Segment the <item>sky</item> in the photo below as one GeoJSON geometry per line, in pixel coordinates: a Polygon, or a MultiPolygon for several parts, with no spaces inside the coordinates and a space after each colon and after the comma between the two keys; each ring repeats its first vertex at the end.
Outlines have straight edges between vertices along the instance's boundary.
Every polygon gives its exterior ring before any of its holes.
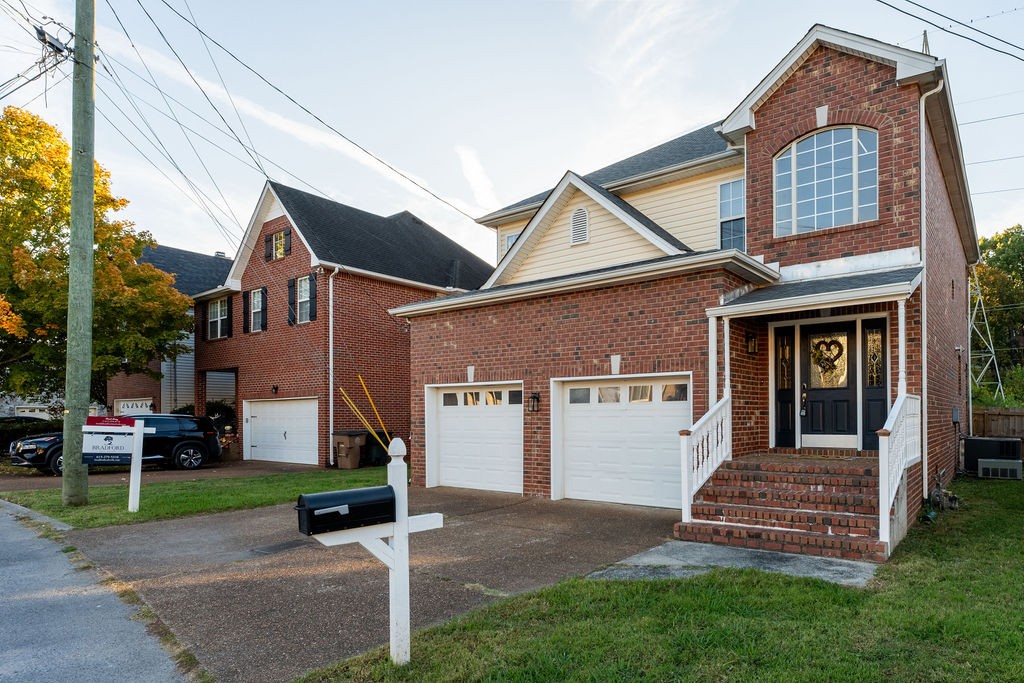
{"type": "MultiPolygon", "coordinates": [[[[1024,48],[1011,45],[1024,31],[1024,10],[1008,2],[929,1],[930,13],[911,0],[794,1],[690,0],[326,1],[285,3],[256,0],[99,0],[97,4],[96,158],[112,175],[113,191],[131,202],[122,214],[163,244],[210,254],[220,250],[233,257],[267,178],[384,216],[408,210],[493,264],[495,260],[495,233],[470,220],[554,186],[568,169],[584,174],[727,116],[816,22],[920,51],[925,30],[931,54],[946,60],[979,234],[985,236],[1024,221],[1024,136],[1018,135],[1024,112],[1024,48]],[[170,8],[189,18],[236,58],[204,39],[170,8]],[[942,30],[946,28],[1011,54],[1002,54],[942,30]],[[391,168],[362,152],[366,148],[391,168]]],[[[73,0],[0,0],[0,82],[31,69],[43,52],[24,16],[65,42],[74,24],[73,0]]],[[[28,108],[70,137],[71,62],[5,96],[0,104],[28,108]]]]}

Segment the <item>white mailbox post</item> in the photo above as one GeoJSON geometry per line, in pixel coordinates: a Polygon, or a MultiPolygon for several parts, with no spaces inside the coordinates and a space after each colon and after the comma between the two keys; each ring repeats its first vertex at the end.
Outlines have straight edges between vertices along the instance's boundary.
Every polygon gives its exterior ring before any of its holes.
{"type": "Polygon", "coordinates": [[[408,512],[408,487],[407,468],[403,459],[407,452],[403,439],[396,438],[391,441],[388,452],[391,459],[388,465],[388,484],[395,492],[395,521],[371,526],[333,531],[318,534],[314,537],[325,546],[359,543],[389,568],[390,618],[390,657],[397,665],[410,662],[410,604],[409,549],[408,534],[443,527],[443,516],[439,513],[430,513],[409,517],[408,512]]]}

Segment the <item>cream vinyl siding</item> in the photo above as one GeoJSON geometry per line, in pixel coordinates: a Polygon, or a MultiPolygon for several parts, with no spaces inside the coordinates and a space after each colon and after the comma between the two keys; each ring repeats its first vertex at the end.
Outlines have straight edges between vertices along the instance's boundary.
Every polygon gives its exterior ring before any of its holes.
{"type": "Polygon", "coordinates": [[[577,191],[551,219],[536,227],[543,231],[518,267],[513,266],[501,278],[500,284],[520,283],[636,262],[665,256],[664,252],[611,214],[583,193],[577,191]],[[573,211],[580,207],[586,208],[589,214],[589,242],[575,245],[569,244],[569,220],[573,211]]]}
{"type": "Polygon", "coordinates": [[[719,218],[718,214],[719,184],[744,178],[743,167],[739,167],[711,173],[640,191],[633,194],[623,195],[624,199],[693,250],[700,251],[719,248],[719,218]]]}
{"type": "Polygon", "coordinates": [[[508,236],[521,233],[529,221],[526,219],[518,221],[501,226],[498,230],[497,239],[497,258],[499,262],[504,257],[507,252],[506,245],[508,236]]]}

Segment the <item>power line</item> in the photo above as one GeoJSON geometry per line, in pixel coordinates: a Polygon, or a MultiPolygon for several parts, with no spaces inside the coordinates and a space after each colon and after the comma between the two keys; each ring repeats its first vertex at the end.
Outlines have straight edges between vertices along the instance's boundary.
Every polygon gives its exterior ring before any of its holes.
{"type": "MultiPolygon", "coordinates": [[[[1024,62],[1024,57],[1019,56],[1006,51],[984,43],[973,38],[953,31],[936,23],[902,8],[896,6],[884,0],[875,0],[879,3],[917,20],[922,21],[942,31],[969,41],[992,51],[1003,54],[1019,61],[1024,62]]],[[[165,4],[167,0],[162,0],[165,4]]]]}
{"type": "Polygon", "coordinates": [[[953,22],[958,25],[986,36],[1012,48],[1024,51],[1024,49],[1020,46],[1002,39],[990,33],[986,32],[955,19],[924,5],[919,3],[914,0],[904,0],[910,4],[953,22]]]}
{"type": "Polygon", "coordinates": [[[967,163],[966,165],[972,165],[1005,161],[1024,158],[1024,155],[1016,155],[1012,156],[992,159],[982,160],[967,163]]]}
{"type": "Polygon", "coordinates": [[[986,122],[1003,119],[1020,116],[1024,115],[1024,112],[1017,112],[1008,114],[989,117],[961,123],[958,125],[961,127],[978,123],[986,122]]]}
{"type": "Polygon", "coordinates": [[[1015,188],[1009,188],[997,190],[986,191],[976,192],[972,192],[971,196],[983,195],[1001,193],[1021,191],[1024,190],[1024,187],[1019,187],[1015,188]]]}
{"type": "Polygon", "coordinates": [[[202,35],[208,39],[240,65],[265,83],[269,87],[284,97],[297,107],[344,140],[392,172],[468,219],[475,222],[474,218],[448,200],[443,198],[412,177],[392,165],[355,141],[314,113],[250,66],[208,34],[201,28],[182,14],[165,0],[160,1],[182,20],[191,26],[202,35]]]}

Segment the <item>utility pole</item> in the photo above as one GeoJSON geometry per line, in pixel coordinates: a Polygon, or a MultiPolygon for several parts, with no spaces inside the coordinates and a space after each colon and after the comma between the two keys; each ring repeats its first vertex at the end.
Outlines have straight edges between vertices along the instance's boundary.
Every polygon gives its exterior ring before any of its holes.
{"type": "Polygon", "coordinates": [[[62,501],[65,506],[80,506],[88,503],[88,469],[82,462],[83,426],[86,421],[91,396],[94,242],[94,56],[95,0],[76,0],[72,106],[72,151],[71,216],[69,250],[69,286],[68,299],[62,501]]]}

